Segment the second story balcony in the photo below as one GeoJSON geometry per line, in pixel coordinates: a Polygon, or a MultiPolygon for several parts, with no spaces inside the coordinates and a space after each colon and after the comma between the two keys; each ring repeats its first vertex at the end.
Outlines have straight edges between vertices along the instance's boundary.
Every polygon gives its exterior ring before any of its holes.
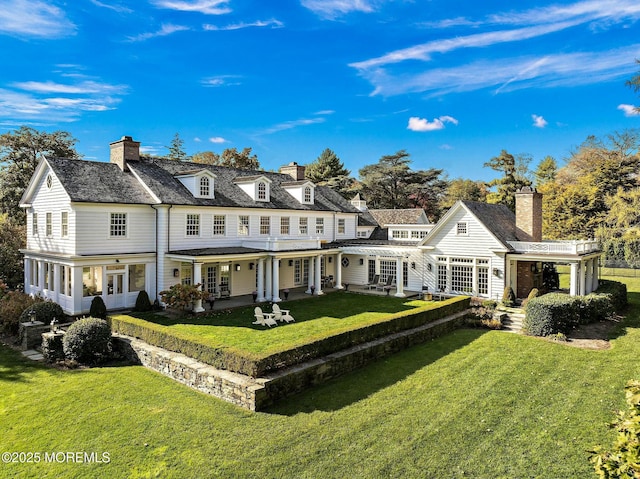
{"type": "Polygon", "coordinates": [[[598,241],[594,240],[569,240],[565,241],[553,241],[531,242],[509,241],[509,245],[514,248],[515,252],[520,253],[549,254],[547,255],[582,255],[594,252],[600,251],[600,245],[598,241]]]}

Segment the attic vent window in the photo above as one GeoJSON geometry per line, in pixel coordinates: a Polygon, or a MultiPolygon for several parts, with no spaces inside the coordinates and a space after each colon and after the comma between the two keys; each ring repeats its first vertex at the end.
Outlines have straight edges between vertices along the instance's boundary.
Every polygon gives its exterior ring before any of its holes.
{"type": "Polygon", "coordinates": [[[52,185],[52,176],[49,174],[46,179],[46,184],[47,188],[51,189],[52,185]]]}
{"type": "Polygon", "coordinates": [[[465,222],[458,222],[456,228],[456,234],[461,236],[465,236],[468,234],[467,223],[465,222]]]}

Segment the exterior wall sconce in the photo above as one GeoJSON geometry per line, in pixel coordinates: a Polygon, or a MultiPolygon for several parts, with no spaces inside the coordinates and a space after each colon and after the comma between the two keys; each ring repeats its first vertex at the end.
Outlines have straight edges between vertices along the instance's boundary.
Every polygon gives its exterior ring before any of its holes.
{"type": "Polygon", "coordinates": [[[254,269],[254,264],[255,263],[251,262],[249,264],[249,269],[252,270],[254,269]]]}
{"type": "Polygon", "coordinates": [[[240,268],[240,264],[235,264],[235,271],[240,271],[241,267],[240,268]]]}
{"type": "Polygon", "coordinates": [[[359,260],[360,265],[364,265],[364,260],[365,259],[361,258],[359,260]]]}
{"type": "Polygon", "coordinates": [[[499,277],[500,273],[500,270],[498,268],[494,268],[493,271],[493,275],[497,277],[499,277]]]}
{"type": "Polygon", "coordinates": [[[427,271],[431,272],[432,270],[432,265],[431,263],[427,263],[427,271]]]}
{"type": "Polygon", "coordinates": [[[293,266],[293,260],[290,259],[288,262],[289,267],[293,266]]]}
{"type": "Polygon", "coordinates": [[[411,262],[411,269],[416,269],[416,264],[415,262],[411,262]]]}
{"type": "Polygon", "coordinates": [[[180,270],[178,268],[174,268],[173,271],[173,276],[177,278],[178,277],[180,276],[180,270]]]}

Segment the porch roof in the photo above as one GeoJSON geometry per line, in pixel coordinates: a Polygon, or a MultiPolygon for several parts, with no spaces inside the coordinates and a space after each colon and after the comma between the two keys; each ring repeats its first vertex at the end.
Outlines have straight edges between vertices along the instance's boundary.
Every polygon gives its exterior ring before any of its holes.
{"type": "Polygon", "coordinates": [[[313,256],[325,253],[331,253],[335,245],[327,244],[323,244],[321,248],[305,249],[280,250],[276,251],[238,246],[226,247],[196,248],[197,249],[176,250],[168,252],[167,257],[180,261],[209,261],[248,260],[262,258],[269,256],[284,257],[296,257],[313,256]]]}

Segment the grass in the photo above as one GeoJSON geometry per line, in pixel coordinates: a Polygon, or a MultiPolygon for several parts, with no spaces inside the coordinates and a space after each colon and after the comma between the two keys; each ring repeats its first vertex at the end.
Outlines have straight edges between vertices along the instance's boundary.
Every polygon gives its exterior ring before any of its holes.
{"type": "MultiPolygon", "coordinates": [[[[266,356],[363,326],[385,320],[389,314],[420,307],[437,307],[443,304],[392,297],[370,296],[344,292],[298,301],[293,301],[280,303],[281,309],[290,309],[295,319],[295,323],[281,323],[273,328],[251,324],[254,319],[254,306],[240,308],[218,312],[209,315],[172,317],[154,314],[133,314],[137,317],[166,327],[198,343],[213,347],[227,347],[261,356],[266,356]]],[[[264,312],[270,312],[269,306],[262,305],[264,312]]]]}
{"type": "Polygon", "coordinates": [[[0,451],[108,451],[111,458],[110,464],[0,464],[0,477],[45,478],[105,477],[134,478],[167,477],[218,477],[375,478],[379,477],[454,478],[556,478],[595,477],[586,451],[595,444],[611,445],[614,433],[605,426],[614,419],[614,411],[625,406],[623,387],[628,379],[640,377],[640,278],[627,281],[632,306],[622,327],[615,332],[611,349],[600,351],[583,350],[534,338],[505,333],[463,329],[436,340],[399,353],[292,398],[265,413],[251,413],[189,389],[142,367],[110,367],[63,372],[24,360],[19,354],[0,346],[0,451]]]}

